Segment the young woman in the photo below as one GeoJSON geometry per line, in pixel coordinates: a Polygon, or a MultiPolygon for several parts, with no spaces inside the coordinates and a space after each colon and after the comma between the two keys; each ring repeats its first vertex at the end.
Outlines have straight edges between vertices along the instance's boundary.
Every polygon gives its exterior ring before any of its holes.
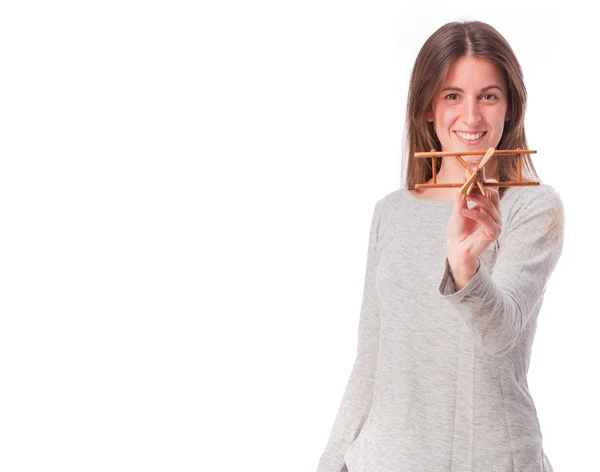
{"type": "MultiPolygon", "coordinates": [[[[564,240],[564,215],[560,195],[549,185],[492,188],[490,201],[474,191],[466,202],[457,188],[415,190],[414,184],[432,181],[431,159],[414,159],[415,151],[459,151],[528,148],[524,128],[526,93],[521,68],[509,44],[492,26],[479,22],[452,22],[441,27],[426,41],[417,57],[411,77],[406,121],[408,144],[406,186],[383,197],[375,204],[371,227],[363,298],[359,322],[357,354],[326,448],[319,461],[317,472],[549,472],[553,470],[543,447],[541,429],[526,379],[533,341],[545,287],[559,259],[564,240]]],[[[485,166],[486,180],[517,180],[517,156],[494,156],[485,166]]],[[[465,169],[454,156],[436,158],[437,183],[465,181],[465,169]]],[[[539,180],[530,157],[523,157],[523,180],[539,180]]],[[[483,156],[462,156],[466,162],[479,163],[483,156]]]]}

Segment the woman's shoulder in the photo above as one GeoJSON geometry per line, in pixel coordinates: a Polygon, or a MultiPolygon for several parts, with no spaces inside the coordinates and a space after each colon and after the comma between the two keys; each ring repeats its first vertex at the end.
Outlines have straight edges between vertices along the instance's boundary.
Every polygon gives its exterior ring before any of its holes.
{"type": "Polygon", "coordinates": [[[407,188],[398,188],[398,189],[388,192],[379,197],[376,202],[375,207],[375,213],[381,216],[389,212],[393,212],[399,207],[404,207],[407,197],[415,198],[410,195],[410,194],[407,188]]]}
{"type": "Polygon", "coordinates": [[[393,204],[406,197],[407,189],[405,188],[401,188],[394,190],[383,195],[382,195],[376,203],[382,206],[386,206],[390,204],[393,204]]]}
{"type": "Polygon", "coordinates": [[[446,205],[453,202],[448,195],[444,195],[443,198],[434,198],[418,197],[412,194],[410,190],[406,187],[402,187],[385,194],[377,201],[382,205],[394,204],[401,202],[422,204],[439,205],[437,204],[446,205]]]}
{"type": "MultiPolygon", "coordinates": [[[[504,207],[506,208],[505,221],[507,228],[523,223],[534,225],[548,225],[555,226],[559,223],[564,223],[564,209],[561,197],[559,193],[555,188],[548,184],[541,183],[537,186],[515,187],[509,188],[510,192],[505,193],[506,200],[504,207]]],[[[564,225],[556,226],[560,229],[564,225]]]]}
{"type": "Polygon", "coordinates": [[[553,210],[562,205],[560,194],[554,187],[546,183],[540,183],[539,185],[518,187],[509,187],[505,193],[503,200],[506,204],[507,202],[513,210],[521,208],[534,206],[539,209],[553,210]]]}

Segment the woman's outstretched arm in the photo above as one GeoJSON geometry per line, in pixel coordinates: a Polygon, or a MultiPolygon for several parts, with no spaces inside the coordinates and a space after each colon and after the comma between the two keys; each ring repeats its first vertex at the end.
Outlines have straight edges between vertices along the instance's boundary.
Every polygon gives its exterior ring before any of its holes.
{"type": "Polygon", "coordinates": [[[561,255],[564,238],[564,209],[559,195],[550,185],[531,187],[521,193],[512,207],[506,227],[498,239],[500,248],[497,259],[491,270],[479,262],[479,267],[468,283],[457,292],[448,260],[439,288],[440,295],[456,308],[462,320],[472,333],[479,346],[489,354],[499,357],[506,355],[517,343],[525,326],[534,310],[541,301],[548,281],[561,255]]]}

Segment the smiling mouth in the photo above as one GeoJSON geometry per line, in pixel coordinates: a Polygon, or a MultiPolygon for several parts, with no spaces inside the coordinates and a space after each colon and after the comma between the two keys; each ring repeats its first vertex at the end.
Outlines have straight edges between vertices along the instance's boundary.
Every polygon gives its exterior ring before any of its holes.
{"type": "Polygon", "coordinates": [[[455,134],[464,141],[470,142],[474,142],[480,140],[487,132],[488,131],[483,131],[476,133],[468,133],[455,131],[455,134]]]}

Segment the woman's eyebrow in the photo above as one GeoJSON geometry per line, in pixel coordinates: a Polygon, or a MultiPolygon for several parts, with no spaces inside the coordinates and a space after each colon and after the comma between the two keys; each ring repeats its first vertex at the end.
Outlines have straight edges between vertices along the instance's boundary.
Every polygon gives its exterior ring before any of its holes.
{"type": "MultiPolygon", "coordinates": [[[[498,85],[492,84],[494,85],[489,85],[481,89],[481,92],[484,92],[494,88],[497,88],[500,92],[504,93],[503,89],[498,85]]],[[[455,86],[446,86],[442,88],[441,92],[453,90],[454,91],[464,92],[465,91],[460,88],[455,86]]]]}
{"type": "Polygon", "coordinates": [[[485,87],[480,90],[483,92],[484,92],[494,88],[498,89],[500,92],[504,93],[503,89],[498,85],[493,84],[495,85],[490,85],[485,87]]]}

